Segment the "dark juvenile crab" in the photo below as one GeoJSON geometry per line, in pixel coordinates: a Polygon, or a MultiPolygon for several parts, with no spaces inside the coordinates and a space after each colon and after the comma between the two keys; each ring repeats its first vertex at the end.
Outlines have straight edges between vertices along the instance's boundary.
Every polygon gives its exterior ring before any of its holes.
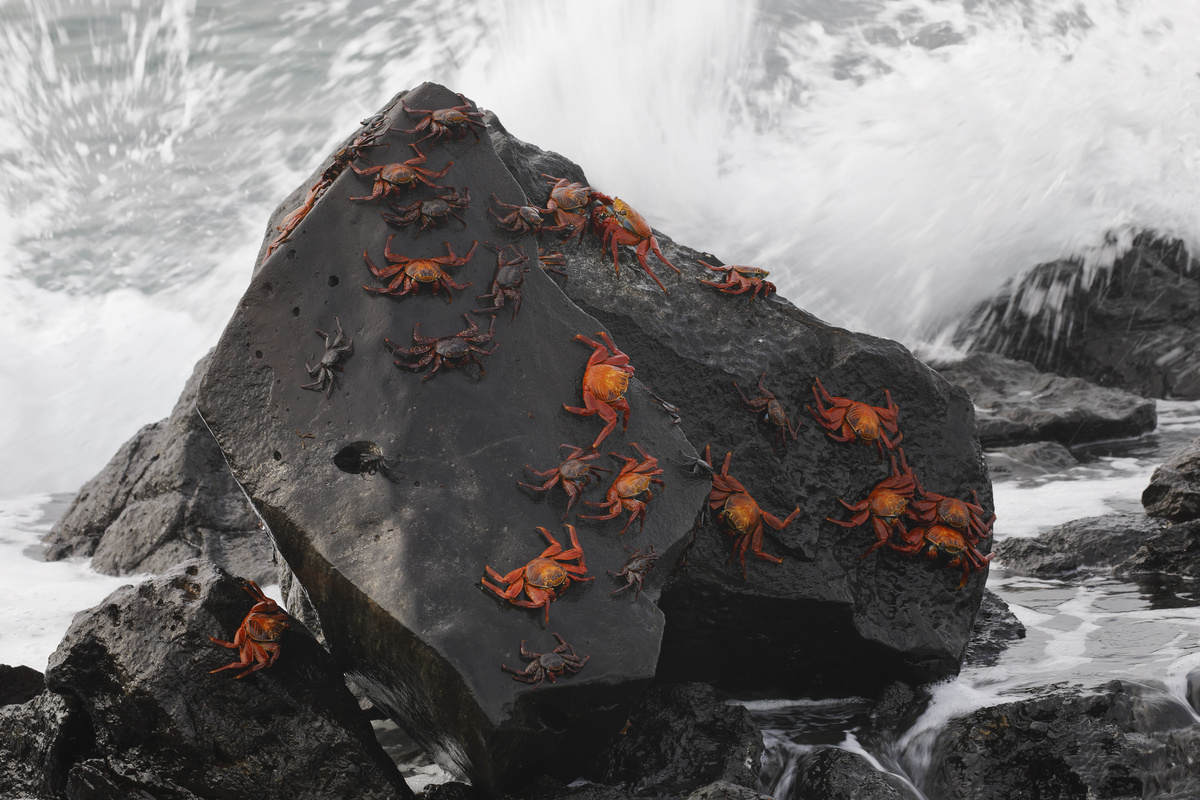
{"type": "Polygon", "coordinates": [[[488,350],[475,346],[489,342],[494,334],[495,317],[488,332],[480,335],[478,326],[464,312],[463,317],[468,327],[458,333],[442,337],[427,337],[419,335],[420,323],[414,325],[412,336],[417,346],[410,348],[402,348],[385,338],[385,344],[396,354],[420,358],[415,363],[409,364],[393,361],[397,367],[414,371],[419,371],[433,361],[434,366],[427,375],[422,377],[422,382],[428,381],[445,364],[451,367],[462,366],[472,361],[479,367],[481,379],[485,373],[484,367],[475,354],[492,355],[497,345],[488,350]]]}
{"type": "Polygon", "coordinates": [[[524,466],[532,473],[548,480],[540,486],[519,482],[518,485],[536,491],[548,491],[557,483],[561,483],[569,498],[566,510],[563,516],[564,521],[582,492],[592,482],[592,471],[610,473],[610,469],[593,465],[590,462],[601,457],[599,453],[584,455],[587,451],[569,444],[561,444],[560,448],[570,448],[571,452],[558,466],[546,471],[539,471],[528,465],[524,466]]]}
{"type": "Polygon", "coordinates": [[[454,163],[449,161],[441,171],[429,171],[419,166],[427,161],[427,157],[417,148],[416,144],[410,144],[417,155],[409,160],[399,163],[393,163],[362,169],[351,163],[350,167],[356,173],[362,176],[375,176],[372,192],[369,196],[348,198],[355,201],[372,200],[400,193],[415,186],[420,182],[436,189],[446,189],[451,188],[435,184],[430,178],[442,178],[454,163]]]}
{"type": "Polygon", "coordinates": [[[522,300],[522,287],[528,268],[522,266],[529,260],[522,247],[510,245],[503,249],[490,242],[484,242],[484,246],[496,252],[498,257],[497,270],[490,293],[477,296],[476,299],[491,299],[494,305],[489,308],[472,309],[472,313],[481,314],[496,314],[504,307],[506,300],[512,301],[512,308],[510,320],[514,320],[520,308],[522,300]],[[513,250],[511,257],[506,254],[507,249],[513,250]]]}
{"type": "Polygon", "coordinates": [[[420,200],[404,206],[393,206],[396,214],[381,213],[383,220],[391,225],[403,228],[420,220],[421,224],[415,234],[417,237],[431,225],[444,225],[451,216],[460,222],[465,228],[467,224],[453,209],[467,209],[470,203],[469,188],[465,186],[461,194],[453,188],[430,199],[420,200]]]}
{"type": "Polygon", "coordinates": [[[778,455],[781,450],[785,455],[787,451],[787,440],[789,433],[793,441],[797,440],[798,422],[794,427],[790,422],[785,411],[774,394],[767,390],[764,384],[766,371],[760,377],[758,384],[760,396],[755,398],[748,398],[742,391],[736,380],[734,384],[745,408],[761,413],[760,422],[769,423],[775,427],[774,451],[778,455]]]}
{"type": "Polygon", "coordinates": [[[343,472],[360,475],[364,481],[368,475],[380,474],[389,481],[398,482],[406,476],[405,472],[395,469],[403,458],[398,454],[393,457],[387,457],[376,443],[369,441],[357,441],[343,447],[333,458],[334,464],[343,472]]]}
{"type": "Polygon", "coordinates": [[[551,209],[543,209],[530,205],[519,206],[503,202],[493,192],[492,201],[505,210],[510,212],[502,216],[492,209],[488,211],[496,220],[498,225],[514,233],[522,234],[533,233],[539,235],[544,231],[555,231],[562,230],[569,226],[561,225],[547,226],[542,214],[553,214],[551,209]]]}
{"type": "Polygon", "coordinates": [[[428,129],[428,133],[417,142],[432,138],[460,141],[465,137],[468,131],[475,135],[476,141],[480,141],[479,130],[486,130],[486,126],[480,121],[483,116],[482,112],[472,111],[470,103],[460,92],[458,96],[462,104],[448,108],[432,110],[409,108],[402,98],[401,103],[404,111],[412,115],[425,115],[425,118],[412,129],[391,128],[401,133],[412,134],[428,129]]]}
{"type": "Polygon", "coordinates": [[[553,651],[541,654],[528,651],[522,639],[520,652],[521,657],[531,662],[521,671],[501,665],[503,670],[513,675],[515,680],[531,684],[535,687],[541,684],[544,679],[549,679],[552,684],[565,673],[575,674],[579,672],[587,662],[590,656],[579,657],[575,652],[573,646],[565,642],[559,634],[553,633],[559,644],[553,651]]]}
{"type": "Polygon", "coordinates": [[[729,294],[741,294],[751,290],[751,301],[761,293],[764,299],[775,293],[776,289],[774,284],[764,279],[770,274],[767,270],[751,266],[739,265],[732,265],[720,267],[711,265],[702,260],[698,262],[712,271],[725,273],[722,281],[712,281],[700,280],[700,283],[718,288],[721,292],[729,294]]]}
{"type": "Polygon", "coordinates": [[[353,340],[345,337],[339,319],[335,315],[336,333],[332,336],[318,329],[314,331],[325,339],[325,351],[315,367],[305,363],[305,367],[311,377],[316,379],[312,384],[301,384],[301,388],[316,391],[326,390],[327,398],[331,393],[336,381],[336,374],[334,370],[341,371],[343,367],[341,361],[353,354],[353,340]]]}
{"type": "Polygon", "coordinates": [[[454,301],[449,289],[465,289],[473,284],[469,283],[460,285],[456,283],[442,270],[442,266],[462,266],[469,262],[476,250],[478,242],[474,242],[471,248],[465,256],[458,258],[449,242],[444,242],[448,255],[430,258],[413,258],[393,253],[389,248],[394,235],[385,242],[384,255],[390,266],[378,268],[371,260],[367,252],[363,253],[364,260],[371,272],[377,277],[392,280],[387,287],[362,287],[369,292],[401,297],[417,291],[421,284],[431,284],[433,293],[437,294],[439,286],[447,289],[447,303],[454,301]]]}
{"type": "Polygon", "coordinates": [[[625,576],[627,583],[609,594],[614,595],[636,585],[635,596],[635,602],[640,595],[646,574],[655,566],[659,557],[653,545],[649,546],[649,551],[643,554],[641,548],[631,549],[626,544],[625,549],[631,551],[631,555],[620,571],[606,570],[609,575],[618,578],[625,576]]]}

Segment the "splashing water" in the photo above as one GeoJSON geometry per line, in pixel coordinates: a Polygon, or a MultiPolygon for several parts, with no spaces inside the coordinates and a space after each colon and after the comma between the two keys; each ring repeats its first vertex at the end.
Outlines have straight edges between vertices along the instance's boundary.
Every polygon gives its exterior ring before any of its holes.
{"type": "Polygon", "coordinates": [[[269,212],[339,140],[397,91],[430,79],[445,83],[496,112],[515,135],[579,161],[596,187],[628,200],[669,236],[730,261],[768,267],[784,296],[833,322],[923,346],[973,304],[1034,263],[1072,254],[1103,262],[1137,229],[1148,227],[1197,245],[1200,183],[1197,179],[1200,9],[1169,0],[810,2],[718,0],[563,4],[540,0],[406,0],[268,5],[216,0],[6,0],[0,6],[0,277],[6,302],[0,332],[10,344],[0,382],[0,495],[75,490],[143,423],[165,416],[195,361],[214,341],[247,281],[269,212]]]}

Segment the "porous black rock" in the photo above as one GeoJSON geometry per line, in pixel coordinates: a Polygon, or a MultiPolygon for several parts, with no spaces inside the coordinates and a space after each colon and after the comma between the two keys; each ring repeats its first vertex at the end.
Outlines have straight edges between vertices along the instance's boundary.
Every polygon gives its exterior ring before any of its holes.
{"type": "Polygon", "coordinates": [[[88,719],[76,699],[44,690],[29,700],[0,707],[0,798],[60,798],[66,786],[70,768],[93,743],[94,739],[88,719]]]}
{"type": "Polygon", "coordinates": [[[1200,269],[1182,242],[1147,232],[1135,236],[1111,266],[1094,267],[1069,259],[1039,265],[964,316],[955,340],[975,351],[998,353],[1035,364],[1041,371],[1083,378],[1101,386],[1121,388],[1149,398],[1200,399],[1200,269]]]}
{"type": "Polygon", "coordinates": [[[154,580],[116,590],[95,608],[79,613],[49,663],[46,675],[48,689],[85,717],[90,741],[75,746],[63,790],[71,797],[137,796],[138,791],[165,797],[221,798],[240,795],[251,785],[259,797],[298,798],[354,797],[393,798],[413,795],[380,746],[332,659],[297,622],[283,635],[279,660],[272,666],[237,680],[235,671],[209,672],[237,660],[236,652],[216,646],[208,637],[231,640],[253,602],[241,582],[210,563],[195,559],[154,580]]]}
{"type": "MultiPolygon", "coordinates": [[[[356,684],[444,766],[488,793],[544,772],[570,781],[623,725],[637,697],[655,673],[664,622],[655,602],[708,490],[707,476],[690,472],[698,455],[640,384],[641,366],[626,395],[633,410],[627,433],[618,429],[599,446],[602,467],[620,467],[609,451],[633,457],[635,441],[659,460],[665,487],[654,487],[645,522],[619,535],[625,519],[577,522],[590,582],[571,584],[547,612],[519,608],[482,586],[486,565],[505,574],[520,568],[548,547],[538,525],[569,549],[562,488],[540,495],[516,486],[532,480],[524,465],[544,470],[560,463],[563,443],[588,448],[603,426],[599,419],[567,413],[563,405],[581,406],[580,387],[591,348],[574,336],[596,337],[604,326],[575,307],[537,266],[537,239],[508,233],[488,214],[493,194],[507,203],[523,201],[521,192],[489,141],[427,139],[419,145],[431,171],[454,165],[437,183],[470,190],[470,207],[433,232],[388,228],[382,202],[349,198],[369,195],[374,181],[328,159],[304,186],[336,176],[288,239],[261,263],[218,345],[201,390],[200,410],[319,618],[326,642],[356,684]],[[495,315],[495,331],[477,365],[405,370],[416,358],[396,354],[384,339],[411,349],[418,323],[423,336],[443,337],[465,330],[464,313],[485,304],[499,262],[485,242],[518,246],[529,259],[520,312],[513,319],[511,302],[495,315]],[[468,289],[421,290],[400,299],[364,291],[386,285],[368,270],[364,255],[383,269],[385,252],[423,258],[446,256],[445,240],[471,261],[445,270],[468,289]],[[520,649],[544,654],[558,646],[557,633],[587,662],[579,671],[535,687],[502,670],[526,668],[520,649]],[[610,577],[630,558],[626,547],[654,547],[661,560],[640,593],[610,594],[622,584],[610,577]],[[321,358],[327,339],[339,325],[353,345],[321,392],[302,388],[315,380],[305,365],[321,358]]],[[[398,95],[359,135],[378,130],[382,146],[363,151],[375,165],[413,158],[413,134],[401,134],[422,119],[404,112],[398,95]]],[[[410,108],[435,109],[463,103],[446,88],[426,83],[403,96],[410,108]]],[[[423,186],[396,199],[401,205],[428,197],[434,190],[423,186]]],[[[478,312],[479,335],[488,333],[491,316],[478,312]]],[[[282,205],[271,224],[296,207],[282,205]]]]}
{"type": "Polygon", "coordinates": [[[973,634],[964,656],[964,665],[979,666],[992,666],[997,663],[1001,655],[1013,641],[1025,638],[1026,628],[1013,613],[1006,602],[991,590],[985,590],[979,612],[976,618],[973,634]]]}
{"type": "MultiPolygon", "coordinates": [[[[897,677],[919,683],[957,673],[978,606],[986,572],[973,572],[965,590],[957,589],[961,571],[886,548],[862,558],[875,537],[867,525],[850,531],[825,520],[848,516],[838,499],[856,503],[891,472],[868,445],[832,441],[804,408],[814,404],[814,380],[819,378],[832,394],[883,407],[887,388],[901,410],[899,421],[908,461],[928,490],[969,500],[974,489],[986,510],[991,508],[990,485],[976,433],[973,407],[965,392],[916,359],[899,343],[832,327],[781,299],[730,295],[699,282],[716,276],[698,261],[720,266],[718,257],[692,250],[655,231],[663,252],[684,274],[678,275],[650,254],[649,263],[671,294],[665,295],[641,268],[629,247],[620,248],[621,273],[614,271],[612,256],[592,235],[565,248],[569,277],[561,287],[580,308],[602,321],[633,360],[652,392],[679,409],[680,427],[698,450],[710,444],[717,468],[728,451],[733,453],[730,470],[764,509],[782,519],[799,506],[799,517],[783,532],[766,528],[762,550],[783,559],[779,565],[748,557],[745,570],[731,558],[732,541],[710,522],[703,524],[659,602],[669,620],[658,668],[659,680],[715,682],[727,691],[832,696],[875,694],[897,677]],[[800,430],[783,455],[775,453],[773,427],[742,405],[734,381],[751,397],[763,372],[765,383],[800,430]]],[[[551,189],[546,175],[589,183],[581,168],[568,159],[514,138],[494,116],[487,118],[496,149],[530,201],[544,207],[551,189]]],[[[620,187],[592,186],[608,194],[619,194],[620,187]]]]}
{"type": "Polygon", "coordinates": [[[1113,681],[1095,690],[1051,689],[1031,698],[985,708],[950,722],[936,737],[925,795],[950,800],[1005,800],[1017,797],[1051,797],[1066,800],[1088,800],[1092,798],[1193,797],[1200,782],[1200,770],[1191,755],[1200,731],[1189,708],[1160,689],[1126,682],[1113,681]]]}
{"type": "Polygon", "coordinates": [[[790,800],[917,800],[920,796],[901,777],[880,771],[861,755],[837,748],[823,748],[801,759],[798,763],[790,800]]]}
{"type": "Polygon", "coordinates": [[[65,513],[45,536],[47,561],[75,555],[92,556],[92,568],[105,574],[164,573],[185,560],[200,556],[265,585],[275,582],[272,548],[255,513],[231,474],[216,442],[196,411],[197,396],[209,355],[199,361],[169,417],[146,426],[122,446],[101,472],[85,484],[65,513]]]}
{"type": "Polygon", "coordinates": [[[637,796],[685,795],[708,784],[719,781],[749,787],[757,781],[763,749],[763,737],[745,708],[719,700],[711,686],[693,683],[654,685],[643,695],[626,728],[602,754],[591,776],[599,782],[620,785],[637,796]]]}
{"type": "Polygon", "coordinates": [[[1041,371],[1032,364],[991,353],[973,353],[959,361],[937,367],[944,377],[966,389],[976,407],[980,440],[984,447],[997,447],[1037,441],[1055,441],[1067,445],[1076,445],[1094,441],[1135,437],[1154,429],[1157,423],[1155,402],[1120,389],[1102,387],[1078,377],[1066,377],[1041,371]]]}
{"type": "Polygon", "coordinates": [[[1181,522],[1200,519],[1200,438],[1173,453],[1153,474],[1150,483],[1143,492],[1141,500],[1147,515],[1176,522],[1181,522]]]}

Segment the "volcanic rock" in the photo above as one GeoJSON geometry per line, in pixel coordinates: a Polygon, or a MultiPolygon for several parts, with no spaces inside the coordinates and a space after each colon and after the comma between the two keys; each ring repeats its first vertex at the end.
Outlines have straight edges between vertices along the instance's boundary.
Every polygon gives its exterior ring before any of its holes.
{"type": "Polygon", "coordinates": [[[862,756],[839,748],[824,748],[804,757],[797,764],[795,782],[790,796],[791,800],[915,800],[920,796],[899,777],[879,771],[862,756]]]}
{"type": "Polygon", "coordinates": [[[763,738],[744,707],[727,704],[716,699],[713,689],[705,684],[654,685],[640,700],[627,728],[602,755],[593,777],[603,783],[621,785],[637,796],[683,795],[717,781],[752,787],[757,780],[763,749],[763,738]]]}
{"type": "Polygon", "coordinates": [[[88,719],[74,698],[44,691],[23,703],[0,706],[0,798],[58,798],[67,784],[68,771],[83,749],[91,745],[93,738],[88,719]]]}
{"type": "Polygon", "coordinates": [[[1108,267],[1097,269],[1069,259],[1040,265],[965,316],[955,340],[975,351],[993,352],[1034,363],[1041,371],[1084,378],[1102,386],[1121,388],[1142,396],[1191,400],[1200,397],[1200,269],[1181,242],[1144,233],[1134,237],[1126,253],[1108,267]]]}
{"type": "MultiPolygon", "coordinates": [[[[618,429],[603,442],[596,464],[615,470],[638,444],[659,461],[665,487],[652,486],[646,518],[621,534],[628,512],[611,521],[577,521],[589,582],[574,582],[545,610],[519,608],[482,586],[486,565],[503,574],[517,572],[547,548],[547,534],[570,549],[563,489],[531,493],[516,484],[533,480],[524,465],[545,471],[561,461],[563,442],[586,449],[604,426],[598,418],[567,413],[563,405],[580,406],[584,366],[594,350],[574,337],[596,337],[605,326],[573,305],[538,266],[536,237],[507,233],[489,215],[492,194],[509,203],[524,199],[487,138],[477,144],[469,134],[463,139],[427,139],[419,145],[429,170],[451,169],[438,182],[470,193],[470,206],[432,232],[387,226],[380,201],[349,199],[370,195],[374,180],[328,160],[305,186],[332,182],[286,241],[263,260],[219,343],[201,389],[200,410],[318,616],[327,643],[352,680],[444,766],[488,793],[543,772],[573,780],[623,723],[655,672],[664,622],[655,602],[708,491],[708,477],[690,472],[698,454],[635,378],[626,395],[632,410],[628,431],[618,429]],[[450,248],[470,262],[443,270],[470,289],[421,290],[403,298],[363,290],[386,287],[367,267],[368,258],[383,271],[386,252],[416,258],[444,257],[450,248]],[[511,301],[496,314],[465,315],[491,287],[499,262],[487,242],[528,255],[519,314],[511,301]],[[448,337],[467,329],[476,323],[480,364],[417,364],[418,357],[396,353],[426,337],[448,337]],[[525,669],[521,648],[543,655],[560,645],[557,633],[586,664],[536,686],[501,669],[525,669]],[[626,547],[654,549],[661,563],[647,575],[642,593],[609,594],[623,584],[611,578],[631,557],[626,547]],[[302,387],[321,379],[304,366],[319,361],[339,328],[349,346],[319,391],[302,387]]],[[[356,136],[365,143],[376,130],[384,147],[363,150],[374,165],[415,157],[407,133],[424,115],[407,114],[397,97],[356,136]]],[[[404,96],[409,108],[438,109],[464,102],[443,87],[426,84],[404,96]]],[[[396,199],[402,205],[445,191],[422,187],[396,199]]],[[[284,205],[272,225],[296,206],[284,205]]]]}
{"type": "Polygon", "coordinates": [[[1156,427],[1157,415],[1154,402],[1119,389],[1103,388],[1080,378],[1069,378],[1043,372],[1031,364],[991,353],[973,353],[960,361],[937,367],[946,379],[965,388],[974,402],[978,416],[979,435],[984,448],[1047,440],[1073,445],[1100,440],[1136,437],[1156,427]]]}
{"type": "Polygon", "coordinates": [[[43,717],[69,715],[59,728],[58,760],[71,761],[50,774],[66,774],[65,793],[71,797],[138,796],[220,798],[244,795],[248,786],[261,798],[408,797],[413,795],[381,748],[331,658],[297,622],[282,636],[280,657],[273,666],[236,680],[232,671],[209,673],[234,660],[235,653],[212,644],[210,635],[230,641],[253,602],[238,581],[208,562],[191,561],[162,577],[115,591],[94,609],[79,613],[49,663],[45,679],[50,691],[30,703],[44,703],[43,717]],[[64,726],[82,717],[73,734],[64,726]]]}
{"type": "MultiPolygon", "coordinates": [[[[698,450],[710,444],[716,466],[732,451],[731,471],[763,509],[782,519],[799,506],[799,517],[783,531],[766,528],[761,549],[784,560],[780,565],[749,557],[745,568],[731,556],[733,542],[710,522],[702,524],[659,604],[670,620],[657,670],[659,680],[715,682],[726,691],[830,696],[873,695],[897,677],[919,683],[957,673],[978,606],[986,573],[973,572],[966,589],[957,590],[961,571],[886,548],[862,558],[874,537],[868,526],[847,530],[825,520],[847,515],[838,498],[857,503],[889,472],[888,463],[861,442],[834,442],[804,408],[814,402],[814,382],[818,377],[831,394],[884,407],[886,388],[901,410],[899,422],[908,461],[928,490],[969,500],[974,489],[986,509],[991,507],[990,485],[976,435],[973,407],[966,393],[923,364],[898,343],[832,327],[781,299],[731,295],[699,282],[716,276],[698,261],[720,266],[721,259],[681,246],[655,230],[664,255],[684,273],[678,276],[651,254],[649,263],[671,294],[660,291],[627,248],[621,248],[619,274],[614,270],[611,250],[603,250],[594,237],[565,248],[569,277],[561,287],[578,306],[605,324],[656,395],[679,410],[680,427],[698,450]],[[798,441],[788,441],[786,453],[775,453],[775,428],[743,406],[734,382],[752,398],[764,372],[764,385],[779,399],[793,424],[800,423],[798,441]]],[[[583,171],[568,159],[513,138],[493,115],[487,121],[498,152],[532,204],[544,205],[549,195],[548,175],[588,184],[583,171]]],[[[598,190],[614,194],[619,187],[598,186],[598,190]]]]}
{"type": "Polygon", "coordinates": [[[1142,502],[1149,516],[1179,522],[1200,519],[1200,437],[1175,453],[1153,473],[1150,484],[1142,493],[1142,502]]]}
{"type": "Polygon", "coordinates": [[[1195,797],[1200,770],[1192,756],[1200,732],[1188,707],[1161,690],[1115,681],[1088,693],[1077,689],[1050,691],[1033,698],[982,709],[947,724],[935,743],[926,795],[951,800],[998,800],[1017,797],[1052,797],[1064,800],[1095,798],[1168,797],[1195,797]]]}
{"type": "Polygon", "coordinates": [[[198,362],[169,418],[146,426],[120,448],[103,470],[85,484],[71,505],[45,537],[47,561],[75,555],[93,556],[92,568],[109,575],[166,572],[185,560],[201,556],[225,568],[264,584],[275,583],[272,547],[255,513],[231,474],[216,442],[196,411],[197,394],[209,359],[207,355],[198,362]]]}
{"type": "Polygon", "coordinates": [[[4,706],[25,703],[32,699],[45,690],[45,683],[43,674],[25,665],[12,666],[0,664],[0,706],[4,706]]]}
{"type": "Polygon", "coordinates": [[[1068,448],[1056,442],[1037,442],[986,450],[985,454],[990,475],[993,481],[1031,479],[1064,472],[1080,464],[1068,448]]]}
{"type": "Polygon", "coordinates": [[[991,590],[985,590],[980,609],[975,621],[974,631],[964,656],[964,665],[981,666],[994,666],[1012,641],[1025,638],[1026,628],[1013,613],[1006,602],[991,590]]]}

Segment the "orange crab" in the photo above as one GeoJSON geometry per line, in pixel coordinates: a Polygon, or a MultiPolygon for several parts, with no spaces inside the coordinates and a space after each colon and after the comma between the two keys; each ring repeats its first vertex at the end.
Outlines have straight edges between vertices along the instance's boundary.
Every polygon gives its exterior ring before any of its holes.
{"type": "Polygon", "coordinates": [[[619,275],[618,245],[635,246],[637,257],[643,269],[665,293],[669,292],[648,265],[646,254],[652,250],[659,260],[680,275],[680,270],[666,259],[652,230],[643,216],[619,198],[613,199],[597,192],[592,192],[593,198],[601,202],[593,208],[593,223],[596,233],[602,237],[602,249],[611,245],[614,267],[619,275]]]}
{"type": "Polygon", "coordinates": [[[606,507],[610,513],[602,515],[580,515],[580,519],[606,520],[615,518],[624,510],[628,510],[631,514],[620,532],[622,536],[634,519],[640,519],[639,530],[643,529],[647,505],[653,496],[649,489],[653,483],[665,487],[664,481],[654,476],[663,474],[663,469],[657,469],[657,459],[653,458],[637,443],[629,443],[631,447],[638,453],[642,460],[622,456],[616,452],[609,454],[625,461],[625,465],[621,469],[607,493],[606,501],[598,503],[585,501],[585,504],[594,507],[606,507]]]}
{"type": "Polygon", "coordinates": [[[225,641],[209,636],[211,641],[226,648],[238,650],[240,660],[210,671],[214,673],[228,669],[247,668],[234,677],[239,679],[251,673],[273,665],[280,655],[280,640],[284,631],[290,627],[287,614],[270,598],[266,596],[254,581],[246,580],[243,587],[256,601],[241,623],[232,642],[225,641]]]}
{"type": "MultiPolygon", "coordinates": [[[[713,474],[713,483],[708,502],[713,511],[720,509],[718,516],[727,533],[737,538],[731,558],[740,557],[744,579],[746,575],[745,561],[747,550],[759,558],[777,564],[782,563],[782,558],[766,553],[762,550],[763,522],[777,530],[782,530],[792,523],[801,511],[798,506],[786,519],[781,520],[762,509],[739,481],[728,474],[732,453],[728,452],[720,472],[713,474]]],[[[703,460],[712,468],[710,448],[706,446],[703,460]]]]}
{"type": "Polygon", "coordinates": [[[590,448],[596,450],[599,445],[616,426],[618,411],[623,414],[623,432],[627,430],[631,408],[623,397],[635,368],[629,365],[629,356],[620,351],[606,332],[598,332],[598,336],[603,340],[604,345],[580,334],[573,338],[592,347],[593,351],[587,363],[582,384],[583,408],[564,406],[567,411],[584,416],[598,415],[607,423],[590,448]]]}
{"type": "Polygon", "coordinates": [[[818,410],[805,406],[820,425],[827,429],[829,437],[839,442],[848,442],[857,439],[868,444],[875,444],[882,460],[884,445],[891,451],[903,440],[903,434],[899,432],[897,421],[899,410],[893,402],[889,390],[884,390],[887,406],[882,408],[841,397],[831,397],[817,378],[813,390],[818,410]],[[891,440],[887,437],[888,431],[896,437],[891,440]]]}
{"type": "Polygon", "coordinates": [[[350,163],[351,169],[360,176],[376,176],[371,194],[367,196],[349,198],[356,201],[373,200],[393,194],[397,194],[414,187],[420,182],[437,189],[447,189],[451,188],[435,184],[430,178],[442,178],[454,163],[449,161],[441,171],[431,171],[418,166],[426,162],[427,158],[414,143],[410,145],[418,155],[406,161],[376,166],[361,170],[354,163],[350,163]]]}
{"type": "Polygon", "coordinates": [[[983,571],[994,556],[994,552],[984,556],[966,539],[961,531],[944,525],[937,524],[926,528],[919,528],[909,531],[901,538],[905,540],[903,545],[892,542],[890,546],[898,552],[914,554],[925,550],[927,556],[932,559],[937,559],[939,555],[949,556],[946,566],[950,568],[961,566],[962,576],[957,588],[962,589],[966,584],[971,570],[983,571]]]}
{"type": "Polygon", "coordinates": [[[712,271],[725,273],[723,281],[715,281],[699,280],[700,283],[718,288],[721,292],[729,294],[741,294],[751,290],[751,301],[761,294],[764,299],[776,292],[776,285],[764,279],[770,274],[767,270],[756,267],[743,265],[714,266],[702,261],[698,262],[712,271]]]}
{"type": "Polygon", "coordinates": [[[393,253],[389,248],[394,234],[385,243],[384,255],[390,265],[381,269],[372,262],[367,252],[363,253],[364,260],[374,276],[385,279],[393,278],[387,287],[362,287],[370,292],[400,297],[416,292],[421,284],[432,284],[432,293],[437,294],[439,285],[447,289],[447,303],[454,301],[450,293],[451,288],[460,290],[469,287],[471,283],[460,285],[456,283],[442,270],[440,266],[463,266],[472,259],[478,245],[477,240],[464,257],[457,257],[449,242],[443,242],[449,255],[440,257],[416,259],[393,253]]]}
{"type": "Polygon", "coordinates": [[[750,398],[745,395],[736,381],[734,383],[743,404],[747,408],[762,414],[760,421],[771,424],[775,426],[775,438],[773,448],[777,456],[781,450],[785,455],[787,451],[787,438],[789,433],[793,441],[797,440],[799,422],[794,426],[790,423],[786,412],[773,393],[764,386],[766,371],[759,377],[758,388],[761,396],[754,398],[750,398]]]}
{"type": "Polygon", "coordinates": [[[596,195],[590,188],[579,183],[541,173],[552,186],[546,209],[553,213],[557,228],[564,230],[568,228],[572,230],[564,242],[583,234],[587,223],[588,206],[596,195]]]}
{"type": "Polygon", "coordinates": [[[503,576],[485,564],[486,574],[500,584],[504,584],[504,588],[488,581],[486,577],[480,582],[498,596],[519,607],[535,609],[544,607],[546,624],[549,620],[549,604],[569,586],[572,580],[579,582],[592,581],[592,577],[582,577],[586,572],[584,553],[578,542],[575,526],[566,524],[572,548],[564,550],[545,527],[537,527],[538,531],[546,538],[550,545],[535,559],[503,576]],[[523,590],[529,600],[518,599],[523,590]],[[577,564],[565,563],[578,558],[577,564]]]}
{"type": "Polygon", "coordinates": [[[599,453],[584,456],[585,449],[562,443],[559,448],[570,448],[571,452],[567,456],[558,466],[546,471],[539,471],[527,464],[525,468],[532,473],[548,480],[540,486],[519,482],[518,485],[536,491],[549,491],[556,483],[560,483],[568,495],[568,504],[563,516],[564,521],[584,489],[590,484],[593,471],[609,473],[610,469],[593,465],[590,462],[601,457],[599,453]]]}
{"type": "Polygon", "coordinates": [[[870,518],[877,541],[862,554],[862,559],[890,542],[892,533],[895,529],[903,536],[908,535],[902,517],[905,513],[914,518],[911,506],[918,485],[915,477],[905,459],[904,452],[900,449],[900,461],[903,467],[898,467],[895,458],[891,457],[892,476],[878,483],[871,491],[866,499],[856,504],[849,504],[839,498],[838,502],[854,513],[848,521],[827,518],[827,520],[845,528],[858,527],[870,518]]]}
{"type": "Polygon", "coordinates": [[[964,501],[925,491],[918,482],[917,487],[921,497],[912,503],[916,518],[921,522],[932,525],[946,525],[960,531],[973,543],[978,543],[989,536],[996,518],[994,513],[988,521],[984,520],[985,510],[980,506],[977,491],[971,490],[975,503],[964,501]]]}

